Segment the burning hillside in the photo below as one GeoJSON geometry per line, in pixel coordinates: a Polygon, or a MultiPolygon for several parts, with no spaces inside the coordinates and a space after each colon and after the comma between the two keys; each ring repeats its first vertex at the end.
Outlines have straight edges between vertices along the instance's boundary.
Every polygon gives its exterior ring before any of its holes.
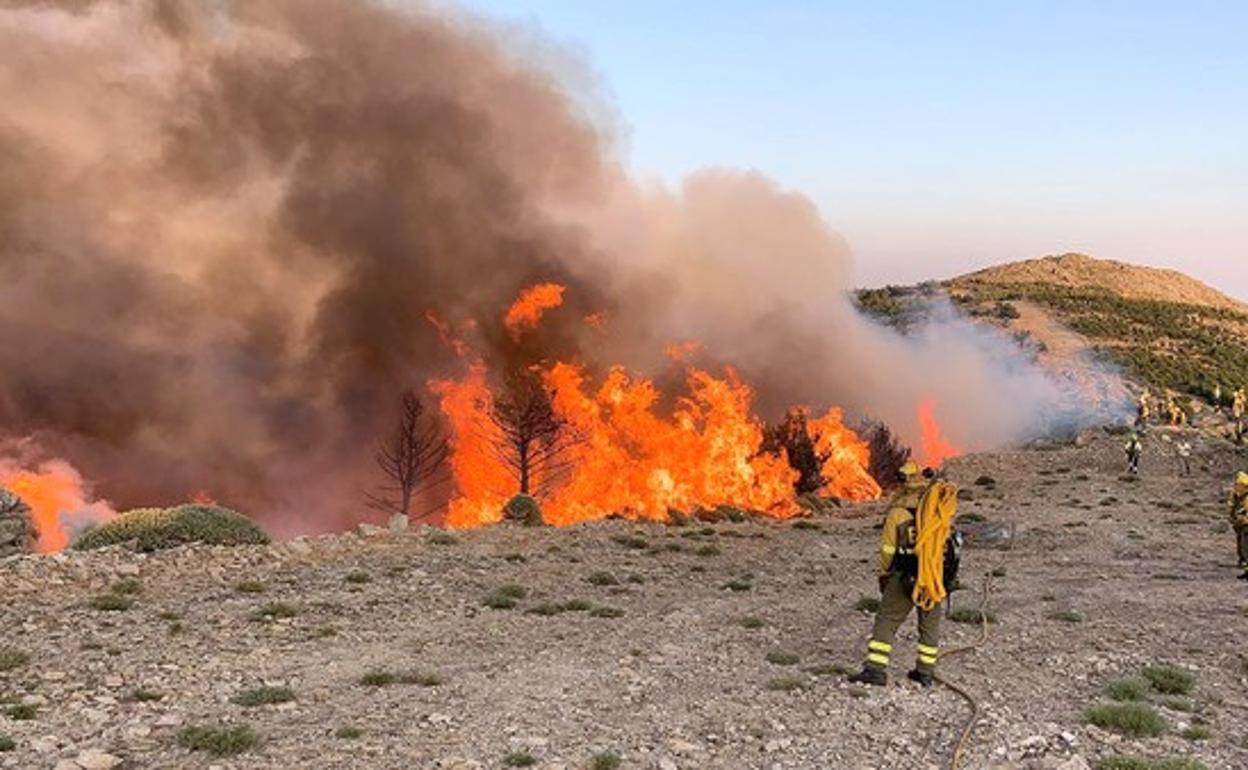
{"type": "MultiPolygon", "coordinates": [[[[653,380],[613,365],[595,379],[583,364],[565,361],[533,365],[505,382],[504,404],[487,384],[488,368],[461,343],[451,344],[468,359],[463,377],[431,382],[452,432],[450,460],[456,485],[445,521],[451,526],[467,527],[500,521],[507,499],[518,493],[541,497],[546,522],[562,525],[620,515],[630,518],[666,521],[672,512],[728,505],[740,506],[781,518],[799,511],[794,496],[798,472],[781,452],[763,453],[764,426],[752,410],[753,392],[730,367],[720,377],[683,363],[686,393],[676,397],[670,416],[658,411],[665,397],[653,380]]],[[[842,424],[842,411],[833,409],[810,423],[822,462],[822,493],[850,500],[875,499],[881,487],[868,473],[869,454],[866,444],[842,424]]],[[[561,306],[564,286],[544,284],[525,290],[505,316],[505,326],[517,336],[538,324],[541,311],[561,306]]],[[[683,360],[689,346],[673,346],[673,356],[683,360]]]]}
{"type": "Polygon", "coordinates": [[[130,0],[16,0],[0,11],[0,306],[0,441],[23,441],[25,470],[57,458],[118,507],[172,505],[199,491],[255,515],[277,536],[347,527],[364,517],[362,501],[380,483],[372,449],[392,431],[392,405],[432,381],[454,448],[450,522],[468,524],[497,517],[496,503],[512,492],[515,458],[485,462],[498,441],[483,413],[549,411],[560,429],[535,445],[546,466],[519,486],[538,490],[551,521],[567,522],[619,512],[653,520],[681,508],[727,501],[782,516],[792,511],[790,467],[759,450],[762,425],[795,405],[811,406],[829,493],[851,499],[874,495],[862,445],[841,419],[876,418],[917,449],[924,433],[915,405],[934,398],[953,445],[973,452],[1050,431],[1063,388],[1019,355],[1010,342],[949,316],[906,338],[859,316],[846,296],[853,273],[848,248],[809,200],[758,175],[717,169],[696,173],[677,189],[636,183],[619,161],[607,115],[541,52],[546,45],[437,4],[347,0],[257,0],[248,3],[130,0]],[[448,346],[429,313],[472,343],[448,346]],[[675,340],[680,364],[662,353],[675,340]]]}

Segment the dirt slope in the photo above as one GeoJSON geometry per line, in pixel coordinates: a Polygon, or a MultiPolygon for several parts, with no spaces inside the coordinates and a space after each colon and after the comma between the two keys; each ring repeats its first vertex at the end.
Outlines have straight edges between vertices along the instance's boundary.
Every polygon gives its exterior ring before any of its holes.
{"type": "Polygon", "coordinates": [[[1094,258],[1083,254],[1069,253],[1061,255],[1010,263],[992,267],[962,276],[951,281],[955,286],[977,281],[998,284],[1019,284],[1038,283],[1075,288],[1100,288],[1129,299],[1145,299],[1218,308],[1248,313],[1248,305],[1232,298],[1193,278],[1175,270],[1153,268],[1094,258]]]}
{"type": "MultiPolygon", "coordinates": [[[[839,671],[858,667],[871,617],[854,606],[876,592],[870,566],[878,540],[879,504],[801,525],[763,522],[670,528],[612,522],[560,531],[501,527],[457,534],[453,543],[436,531],[322,538],[240,549],[189,548],[145,557],[120,551],[0,561],[2,644],[30,653],[30,661],[0,674],[0,700],[31,706],[21,720],[0,709],[0,728],[17,746],[0,757],[0,768],[89,767],[103,752],[129,768],[501,768],[508,753],[529,753],[546,770],[585,768],[597,753],[616,752],[623,768],[943,768],[967,709],[949,690],[920,690],[902,677],[913,659],[913,623],[898,642],[890,688],[868,691],[848,686],[839,671]],[[235,758],[218,759],[178,747],[177,735],[186,725],[248,722],[263,738],[261,745],[235,758]],[[143,584],[129,611],[93,610],[87,602],[128,576],[143,584]],[[368,687],[359,681],[368,671],[435,674],[441,684],[368,687]],[[248,708],[231,700],[259,685],[289,686],[294,702],[248,708]],[[508,583],[527,589],[515,610],[488,609],[482,597],[508,583]],[[257,622],[256,613],[273,602],[286,604],[291,616],[257,622]],[[607,610],[546,613],[574,598],[607,610]],[[360,729],[359,738],[336,737],[345,725],[360,729]]],[[[1234,552],[1221,507],[1232,468],[1243,463],[1223,440],[1190,431],[1198,465],[1192,477],[1181,477],[1169,443],[1159,429],[1148,436],[1142,481],[1122,482],[1120,438],[1096,432],[1086,445],[965,457],[951,464],[950,475],[974,495],[962,512],[1016,528],[1012,551],[968,549],[965,580],[978,587],[985,571],[996,570],[991,643],[984,650],[943,663],[943,673],[975,693],[984,710],[965,768],[1086,768],[1117,754],[1194,757],[1211,769],[1248,768],[1248,677],[1244,645],[1246,584],[1234,580],[1234,552]],[[1185,668],[1196,678],[1194,691],[1180,698],[1151,697],[1169,728],[1162,738],[1126,738],[1086,724],[1081,715],[1112,679],[1164,661],[1185,668]],[[1181,733],[1198,722],[1210,730],[1207,740],[1190,740],[1181,733]]],[[[946,648],[975,638],[976,627],[946,622],[946,648]]],[[[965,590],[954,597],[954,608],[976,607],[979,593],[965,590]]]]}

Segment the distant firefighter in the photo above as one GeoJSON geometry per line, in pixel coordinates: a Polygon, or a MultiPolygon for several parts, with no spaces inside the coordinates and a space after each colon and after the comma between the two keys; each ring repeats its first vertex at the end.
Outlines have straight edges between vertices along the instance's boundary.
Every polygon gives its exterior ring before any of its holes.
{"type": "Polygon", "coordinates": [[[1186,441],[1179,441],[1176,446],[1176,452],[1182,468],[1183,475],[1187,476],[1191,474],[1191,468],[1192,448],[1190,443],[1186,441]]]}
{"type": "Polygon", "coordinates": [[[1248,409],[1248,394],[1242,386],[1234,392],[1232,406],[1232,415],[1234,436],[1236,443],[1242,443],[1246,432],[1245,419],[1246,421],[1245,413],[1248,409]]]}
{"type": "Polygon", "coordinates": [[[1170,425],[1175,426],[1180,426],[1184,424],[1186,420],[1186,415],[1183,411],[1173,393],[1167,393],[1165,405],[1165,413],[1170,425]]]}
{"type": "Polygon", "coordinates": [[[1149,391],[1146,387],[1141,393],[1138,399],[1137,408],[1137,418],[1136,422],[1138,428],[1146,425],[1151,416],[1152,410],[1151,396],[1149,391]]]}
{"type": "Polygon", "coordinates": [[[1142,444],[1138,433],[1132,431],[1124,447],[1127,459],[1127,469],[1129,474],[1134,475],[1138,475],[1139,471],[1139,465],[1142,453],[1142,444]]]}
{"type": "Polygon", "coordinates": [[[1237,476],[1229,501],[1229,518],[1234,530],[1236,538],[1238,567],[1241,572],[1239,579],[1248,581],[1248,473],[1240,472],[1237,476]]]}

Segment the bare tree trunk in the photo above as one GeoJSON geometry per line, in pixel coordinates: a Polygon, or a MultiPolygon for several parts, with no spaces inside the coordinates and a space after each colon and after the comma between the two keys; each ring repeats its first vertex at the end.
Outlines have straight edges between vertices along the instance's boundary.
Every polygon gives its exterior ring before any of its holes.
{"type": "Polygon", "coordinates": [[[436,422],[425,417],[423,405],[413,391],[409,390],[403,393],[398,422],[390,439],[380,445],[375,456],[376,463],[387,479],[380,492],[367,495],[369,505],[378,510],[410,520],[412,503],[416,493],[438,474],[449,454],[449,442],[436,422]]]}

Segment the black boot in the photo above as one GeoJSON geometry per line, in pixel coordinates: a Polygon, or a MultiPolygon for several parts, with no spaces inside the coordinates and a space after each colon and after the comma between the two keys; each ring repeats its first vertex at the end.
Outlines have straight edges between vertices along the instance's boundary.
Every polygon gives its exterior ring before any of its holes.
{"type": "Polygon", "coordinates": [[[887,674],[883,669],[872,666],[865,666],[860,672],[849,677],[848,682],[855,684],[863,684],[875,686],[885,686],[887,683],[887,674]]]}
{"type": "Polygon", "coordinates": [[[907,674],[908,679],[917,683],[924,687],[930,687],[933,683],[933,674],[929,671],[920,670],[916,668],[907,674]]]}
{"type": "Polygon", "coordinates": [[[1248,581],[1248,569],[1247,569],[1239,575],[1238,579],[1248,581]]]}

